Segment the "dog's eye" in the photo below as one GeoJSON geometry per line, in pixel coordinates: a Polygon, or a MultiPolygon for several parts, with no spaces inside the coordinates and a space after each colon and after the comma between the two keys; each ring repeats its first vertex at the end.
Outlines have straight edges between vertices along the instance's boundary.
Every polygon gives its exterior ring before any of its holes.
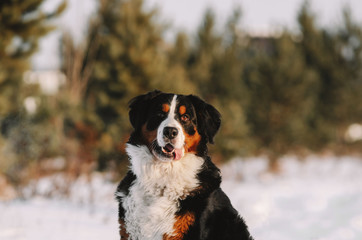
{"type": "Polygon", "coordinates": [[[190,120],[190,116],[187,114],[185,114],[181,116],[181,121],[184,122],[188,122],[190,120]]]}

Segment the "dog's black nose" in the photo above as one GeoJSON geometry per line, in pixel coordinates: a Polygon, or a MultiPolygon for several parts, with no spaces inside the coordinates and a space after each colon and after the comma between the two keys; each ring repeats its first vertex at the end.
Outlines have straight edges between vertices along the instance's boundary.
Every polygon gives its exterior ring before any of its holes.
{"type": "Polygon", "coordinates": [[[164,138],[165,137],[169,139],[174,139],[178,134],[178,129],[174,127],[165,127],[163,131],[164,138]]]}

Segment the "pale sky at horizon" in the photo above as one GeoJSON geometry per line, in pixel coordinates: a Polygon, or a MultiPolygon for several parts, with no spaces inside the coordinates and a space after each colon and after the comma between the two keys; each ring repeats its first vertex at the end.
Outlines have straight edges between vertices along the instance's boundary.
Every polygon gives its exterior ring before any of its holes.
{"type": "MultiPolygon", "coordinates": [[[[304,0],[197,0],[145,0],[147,6],[157,6],[160,10],[160,19],[172,23],[171,28],[166,37],[169,37],[179,30],[183,30],[190,34],[194,33],[201,22],[206,8],[211,7],[216,14],[218,24],[223,24],[236,6],[240,7],[242,11],[242,15],[241,24],[244,29],[250,32],[261,35],[273,31],[274,28],[286,27],[290,29],[296,29],[296,17],[301,6],[304,0]]],[[[342,21],[342,12],[343,6],[349,5],[352,11],[352,15],[354,19],[362,23],[362,0],[310,0],[312,11],[316,13],[318,23],[324,26],[329,25],[336,25],[342,21]]],[[[58,21],[61,29],[68,29],[76,38],[80,38],[84,35],[87,18],[94,12],[96,7],[95,0],[68,0],[68,9],[58,21]]],[[[43,70],[57,69],[60,61],[58,56],[59,48],[59,38],[60,34],[58,30],[58,33],[52,33],[41,41],[40,51],[33,58],[33,68],[43,70]]],[[[61,0],[48,0],[44,5],[44,9],[52,9],[61,0]]]]}

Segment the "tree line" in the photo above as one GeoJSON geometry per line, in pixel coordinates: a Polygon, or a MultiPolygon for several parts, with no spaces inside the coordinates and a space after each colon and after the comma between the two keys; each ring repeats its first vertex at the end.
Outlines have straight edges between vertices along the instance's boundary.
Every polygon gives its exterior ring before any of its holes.
{"type": "Polygon", "coordinates": [[[90,19],[88,30],[81,45],[75,45],[71,35],[64,33],[61,42],[62,71],[67,79],[56,94],[48,96],[41,92],[36,84],[25,84],[22,80],[22,73],[29,69],[30,56],[36,50],[39,38],[51,30],[49,20],[59,15],[66,6],[62,3],[55,12],[47,15],[41,14],[39,7],[43,0],[28,0],[15,4],[5,1],[0,4],[0,116],[0,147],[1,171],[15,182],[22,177],[16,173],[28,167],[41,165],[44,160],[61,156],[65,161],[64,169],[73,171],[77,174],[95,169],[125,171],[126,157],[124,147],[131,130],[128,118],[128,101],[134,96],[156,89],[168,92],[198,95],[216,107],[222,113],[222,127],[211,150],[215,160],[221,162],[235,156],[266,155],[276,164],[279,156],[290,153],[320,152],[326,150],[335,152],[354,149],[358,151],[361,141],[353,143],[346,141],[344,134],[349,125],[362,122],[362,29],[362,25],[353,19],[347,7],[343,12],[343,20],[337,25],[325,27],[318,26],[317,17],[306,1],[300,8],[297,19],[298,31],[284,29],[275,35],[264,37],[250,35],[240,27],[242,12],[239,8],[232,12],[222,29],[217,29],[214,11],[207,10],[195,34],[177,33],[173,41],[166,41],[164,36],[169,27],[161,23],[157,9],[146,9],[143,0],[114,0],[100,1],[96,15],[90,19]],[[25,111],[23,101],[28,95],[37,98],[37,111],[31,114],[25,111]]]}

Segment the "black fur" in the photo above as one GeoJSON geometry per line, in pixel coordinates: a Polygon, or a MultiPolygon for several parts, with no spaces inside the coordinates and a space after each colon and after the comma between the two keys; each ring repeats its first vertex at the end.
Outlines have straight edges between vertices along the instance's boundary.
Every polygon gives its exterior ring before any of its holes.
{"type": "MultiPolygon", "coordinates": [[[[117,193],[121,193],[125,195],[128,195],[129,193],[129,189],[130,187],[136,179],[136,177],[133,173],[132,171],[128,171],[127,175],[126,175],[120,183],[117,188],[117,193]]],[[[122,197],[118,196],[116,198],[120,204],[119,205],[119,219],[123,219],[125,213],[123,208],[121,205],[122,197]]]]}
{"type": "Polygon", "coordinates": [[[147,113],[151,104],[152,104],[153,100],[163,92],[156,90],[155,91],[147,93],[148,94],[141,95],[132,99],[129,104],[130,111],[129,112],[129,118],[132,125],[134,129],[139,129],[141,125],[145,123],[146,121],[147,113]]]}
{"type": "Polygon", "coordinates": [[[197,177],[200,182],[200,189],[193,192],[184,200],[180,200],[180,210],[178,214],[182,215],[183,213],[192,212],[195,214],[195,222],[184,237],[184,240],[236,240],[253,240],[244,221],[238,214],[238,212],[233,208],[229,199],[224,192],[220,189],[221,178],[219,169],[212,163],[209,157],[205,157],[205,162],[197,177]]]}
{"type": "Polygon", "coordinates": [[[211,105],[206,103],[198,97],[196,96],[190,95],[186,97],[188,97],[192,103],[195,109],[197,116],[198,123],[197,125],[199,132],[203,133],[206,141],[212,143],[214,143],[213,139],[215,135],[219,129],[221,124],[221,116],[219,112],[211,105]]]}

